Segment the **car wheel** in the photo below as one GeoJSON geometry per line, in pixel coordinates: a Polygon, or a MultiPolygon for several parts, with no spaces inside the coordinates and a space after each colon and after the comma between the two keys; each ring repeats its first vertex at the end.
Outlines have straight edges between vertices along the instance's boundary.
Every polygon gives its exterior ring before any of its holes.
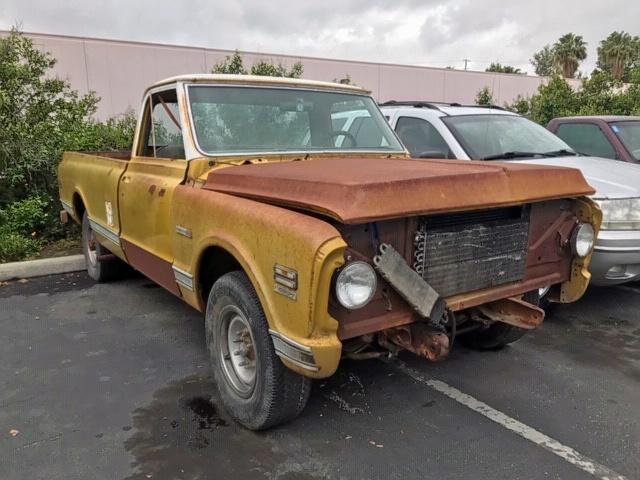
{"type": "Polygon", "coordinates": [[[84,212],[82,222],[82,247],[88,274],[93,279],[98,282],[106,282],[115,279],[121,275],[123,270],[124,265],[118,258],[102,261],[99,259],[105,255],[109,255],[111,252],[99,243],[96,238],[93,230],[89,221],[87,213],[84,212]]]}
{"type": "MultiPolygon", "coordinates": [[[[458,337],[460,342],[467,347],[479,350],[497,350],[522,338],[529,330],[520,328],[501,322],[495,322],[486,327],[471,331],[461,335],[458,337]]],[[[524,294],[523,300],[532,304],[538,306],[540,300],[539,293],[537,290],[524,294]]]]}
{"type": "Polygon", "coordinates": [[[548,296],[550,291],[550,287],[544,287],[539,289],[539,297],[538,306],[544,310],[547,315],[550,314],[556,304],[549,301],[548,296]]]}
{"type": "Polygon", "coordinates": [[[306,405],[310,394],[311,380],[288,369],[276,354],[262,307],[254,289],[245,273],[237,271],[223,275],[214,283],[208,298],[205,319],[206,341],[217,390],[224,406],[231,417],[244,426],[252,430],[263,430],[294,419],[300,414],[306,405]]]}

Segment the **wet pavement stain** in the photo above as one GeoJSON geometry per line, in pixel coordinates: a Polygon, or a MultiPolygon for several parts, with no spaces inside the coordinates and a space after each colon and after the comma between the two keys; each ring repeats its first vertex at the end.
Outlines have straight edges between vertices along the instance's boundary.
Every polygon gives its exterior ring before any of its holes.
{"type": "Polygon", "coordinates": [[[223,427],[228,425],[228,423],[218,416],[216,408],[211,399],[208,399],[204,397],[194,397],[186,400],[185,405],[195,414],[199,429],[205,429],[209,430],[216,427],[223,427]]]}
{"type": "Polygon", "coordinates": [[[241,427],[228,417],[214,402],[215,386],[211,378],[204,375],[192,375],[156,391],[150,403],[135,410],[132,415],[133,434],[124,442],[125,449],[134,457],[131,465],[133,472],[127,479],[144,480],[149,479],[223,479],[240,478],[244,480],[261,479],[300,479],[327,478],[324,471],[295,449],[292,453],[282,449],[283,432],[278,429],[263,433],[249,431],[241,427]]]}

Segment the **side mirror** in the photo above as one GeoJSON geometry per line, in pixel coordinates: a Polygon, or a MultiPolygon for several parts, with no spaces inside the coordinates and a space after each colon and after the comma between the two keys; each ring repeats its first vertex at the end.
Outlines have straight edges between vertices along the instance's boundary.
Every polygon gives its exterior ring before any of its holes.
{"type": "Polygon", "coordinates": [[[426,151],[422,151],[415,155],[415,158],[421,158],[442,159],[447,159],[452,157],[448,151],[436,150],[428,150],[426,151]]]}

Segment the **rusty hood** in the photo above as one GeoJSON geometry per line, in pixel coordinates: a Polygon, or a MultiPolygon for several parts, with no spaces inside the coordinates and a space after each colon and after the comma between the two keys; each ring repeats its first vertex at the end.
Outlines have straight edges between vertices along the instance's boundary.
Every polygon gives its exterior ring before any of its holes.
{"type": "Polygon", "coordinates": [[[315,212],[347,224],[407,216],[498,207],[559,198],[589,195],[594,192],[579,170],[552,166],[452,160],[434,160],[390,158],[321,158],[309,160],[245,165],[216,169],[209,174],[203,188],[283,206],[315,212]]]}

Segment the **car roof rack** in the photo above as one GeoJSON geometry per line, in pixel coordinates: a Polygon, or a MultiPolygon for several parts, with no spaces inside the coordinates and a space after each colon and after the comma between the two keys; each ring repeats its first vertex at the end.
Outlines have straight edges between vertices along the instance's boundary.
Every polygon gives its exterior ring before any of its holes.
{"type": "Polygon", "coordinates": [[[418,108],[427,108],[431,109],[440,110],[438,104],[443,106],[447,106],[448,104],[441,102],[416,101],[402,101],[391,100],[378,104],[381,106],[410,106],[418,108]]]}
{"type": "Polygon", "coordinates": [[[506,110],[503,107],[491,104],[489,105],[467,105],[455,102],[414,101],[401,101],[391,100],[378,104],[381,106],[411,106],[417,108],[426,108],[440,110],[440,107],[458,107],[481,108],[487,108],[501,110],[506,110]]]}

